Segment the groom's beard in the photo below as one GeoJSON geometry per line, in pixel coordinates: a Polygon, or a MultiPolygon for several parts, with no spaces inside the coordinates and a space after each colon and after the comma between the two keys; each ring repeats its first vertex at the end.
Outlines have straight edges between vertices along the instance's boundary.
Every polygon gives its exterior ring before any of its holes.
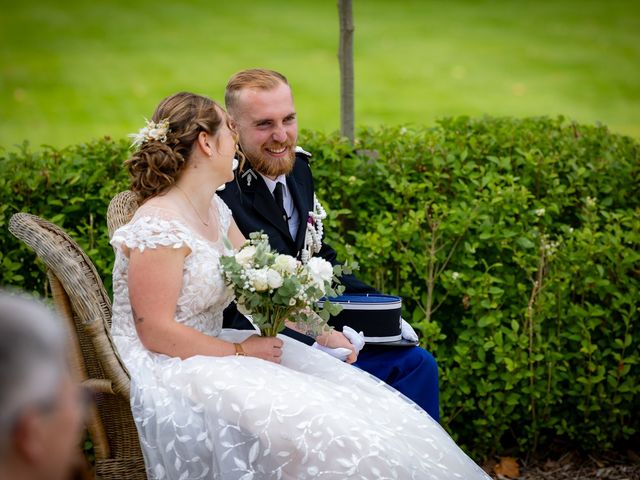
{"type": "Polygon", "coordinates": [[[250,163],[253,169],[268,177],[276,177],[283,174],[286,175],[292,171],[295,161],[295,147],[288,144],[273,144],[268,147],[276,150],[286,146],[288,149],[288,155],[281,158],[274,158],[265,154],[260,151],[256,152],[248,152],[243,150],[243,152],[250,163]]]}

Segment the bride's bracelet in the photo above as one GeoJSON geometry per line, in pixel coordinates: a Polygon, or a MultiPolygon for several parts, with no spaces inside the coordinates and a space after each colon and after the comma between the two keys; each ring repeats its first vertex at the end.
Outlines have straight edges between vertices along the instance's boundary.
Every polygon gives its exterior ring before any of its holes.
{"type": "Polygon", "coordinates": [[[234,343],[235,351],[235,356],[247,356],[246,352],[243,349],[241,344],[239,343],[234,343]]]}

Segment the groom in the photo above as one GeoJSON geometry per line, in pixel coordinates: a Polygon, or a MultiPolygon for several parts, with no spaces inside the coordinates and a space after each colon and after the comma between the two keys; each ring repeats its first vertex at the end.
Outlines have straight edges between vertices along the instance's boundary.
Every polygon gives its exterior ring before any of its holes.
{"type": "MultiPolygon", "coordinates": [[[[247,161],[242,171],[237,171],[235,180],[228,183],[220,195],[233,212],[234,219],[245,236],[260,229],[268,235],[273,249],[298,258],[304,248],[308,213],[314,209],[314,183],[308,161],[309,154],[296,148],[298,129],[295,109],[291,89],[286,78],[277,72],[261,69],[250,69],[235,74],[228,82],[225,94],[226,107],[238,134],[240,147],[247,161]]],[[[355,365],[386,382],[413,400],[435,419],[439,420],[438,377],[436,361],[430,353],[419,347],[394,347],[367,345],[360,353],[355,365]]],[[[341,278],[346,293],[375,293],[375,289],[350,274],[341,278]]],[[[243,318],[231,309],[225,311],[225,328],[243,328],[243,318]]],[[[336,252],[323,242],[316,255],[337,264],[336,252]]],[[[295,337],[311,345],[312,339],[295,337]]]]}

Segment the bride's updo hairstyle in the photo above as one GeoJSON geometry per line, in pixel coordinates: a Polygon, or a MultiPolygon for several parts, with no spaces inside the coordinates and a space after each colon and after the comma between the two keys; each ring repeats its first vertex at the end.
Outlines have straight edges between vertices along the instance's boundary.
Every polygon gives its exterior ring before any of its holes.
{"type": "Polygon", "coordinates": [[[200,132],[204,131],[215,136],[224,120],[220,113],[221,109],[215,102],[206,97],[186,92],[180,92],[164,99],[157,107],[150,123],[135,136],[134,144],[140,145],[138,149],[125,163],[131,176],[131,189],[137,196],[140,203],[165,191],[178,180],[187,163],[194,144],[200,132]]]}

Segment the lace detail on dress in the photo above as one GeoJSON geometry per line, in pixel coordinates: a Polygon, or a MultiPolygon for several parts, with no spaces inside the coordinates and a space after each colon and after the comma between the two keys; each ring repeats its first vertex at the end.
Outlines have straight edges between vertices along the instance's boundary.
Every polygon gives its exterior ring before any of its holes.
{"type": "Polygon", "coordinates": [[[116,249],[116,257],[113,274],[114,299],[112,329],[113,335],[122,335],[137,339],[135,328],[128,299],[128,257],[125,250],[137,249],[143,252],[147,249],[188,247],[191,252],[186,256],[183,271],[183,284],[176,311],[176,320],[209,335],[218,335],[222,327],[222,311],[231,301],[232,295],[226,286],[219,270],[219,257],[225,250],[222,239],[227,234],[231,219],[231,213],[223,201],[214,196],[220,226],[217,242],[210,242],[191,230],[180,218],[179,214],[167,209],[155,207],[141,207],[130,222],[117,230],[114,234],[111,243],[116,249]]]}
{"type": "Polygon", "coordinates": [[[114,247],[118,248],[124,245],[130,249],[138,249],[142,252],[147,248],[152,248],[166,247],[179,248],[186,246],[193,250],[193,246],[194,234],[183,224],[175,220],[167,220],[160,217],[149,214],[143,215],[136,215],[130,223],[117,230],[114,234],[111,243],[114,247]]]}

